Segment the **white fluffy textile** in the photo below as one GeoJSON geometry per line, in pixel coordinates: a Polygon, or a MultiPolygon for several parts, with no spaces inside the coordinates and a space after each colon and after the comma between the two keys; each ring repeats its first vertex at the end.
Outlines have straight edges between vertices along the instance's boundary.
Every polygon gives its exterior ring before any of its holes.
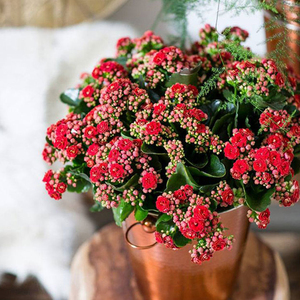
{"type": "Polygon", "coordinates": [[[55,201],[49,198],[41,181],[44,174],[48,167],[42,160],[41,154],[44,144],[46,127],[63,117],[67,111],[66,106],[60,103],[58,97],[62,91],[75,85],[79,80],[80,72],[91,71],[93,67],[102,57],[113,56],[115,43],[119,37],[136,34],[131,28],[123,24],[100,22],[102,23],[83,24],[63,29],[39,29],[35,28],[1,29],[0,36],[0,200],[0,272],[12,272],[22,277],[30,273],[36,275],[42,283],[55,299],[67,299],[69,287],[69,265],[72,257],[78,246],[92,234],[94,228],[91,222],[83,212],[83,207],[78,195],[72,194],[66,195],[63,200],[55,201]]]}

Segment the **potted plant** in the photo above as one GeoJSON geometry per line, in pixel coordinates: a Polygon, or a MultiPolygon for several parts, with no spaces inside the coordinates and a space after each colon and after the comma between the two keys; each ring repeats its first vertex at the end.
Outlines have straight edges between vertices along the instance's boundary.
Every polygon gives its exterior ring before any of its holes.
{"type": "Polygon", "coordinates": [[[63,119],[48,127],[43,159],[50,164],[59,159],[65,166],[58,171],[48,170],[43,180],[50,196],[58,201],[66,190],[80,193],[93,189],[95,204],[92,211],[112,208],[117,225],[124,223],[128,243],[136,249],[130,248],[131,257],[141,291],[146,299],[227,299],[233,286],[247,235],[248,221],[256,223],[261,228],[266,228],[270,219],[269,205],[273,199],[283,206],[291,206],[299,200],[299,186],[293,175],[299,171],[300,131],[298,103],[298,77],[280,72],[273,60],[257,58],[249,49],[241,46],[249,34],[237,26],[225,29],[220,37],[215,28],[206,25],[199,32],[199,39],[186,52],[175,46],[165,44],[162,39],[149,30],[140,38],[133,39],[126,37],[118,40],[116,57],[102,59],[90,74],[82,74],[80,85],[61,94],[61,101],[69,105],[69,114],[63,119]],[[133,227],[137,224],[142,225],[145,230],[140,234],[134,234],[133,227]]]}

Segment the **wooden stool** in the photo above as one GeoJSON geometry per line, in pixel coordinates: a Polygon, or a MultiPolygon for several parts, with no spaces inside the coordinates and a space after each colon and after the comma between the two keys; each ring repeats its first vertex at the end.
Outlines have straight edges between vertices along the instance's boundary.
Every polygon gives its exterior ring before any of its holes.
{"type": "MultiPolygon", "coordinates": [[[[72,263],[71,273],[72,279],[70,300],[143,300],[138,291],[127,253],[123,231],[114,224],[110,224],[105,227],[94,235],[91,239],[82,245],[75,256],[72,263]]],[[[250,232],[237,284],[231,300],[289,300],[289,285],[286,273],[285,268],[278,254],[271,249],[254,235],[250,232]]]]}

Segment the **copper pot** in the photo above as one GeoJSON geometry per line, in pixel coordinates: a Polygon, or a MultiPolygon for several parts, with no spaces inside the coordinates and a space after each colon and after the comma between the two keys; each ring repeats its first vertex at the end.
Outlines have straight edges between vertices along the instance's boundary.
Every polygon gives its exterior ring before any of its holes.
{"type": "Polygon", "coordinates": [[[292,1],[286,1],[282,3],[281,10],[277,9],[282,14],[274,16],[274,13],[267,11],[264,12],[264,16],[266,32],[267,48],[268,54],[275,50],[278,46],[283,49],[284,49],[285,53],[283,60],[287,65],[293,68],[294,72],[298,75],[300,75],[300,62],[298,58],[296,58],[300,56],[300,46],[299,42],[300,30],[300,3],[294,3],[294,5],[292,1]],[[287,6],[287,3],[289,3],[289,9],[283,7],[287,6]],[[282,46],[278,45],[278,43],[282,43],[282,46]]]}
{"type": "Polygon", "coordinates": [[[139,289],[142,295],[144,300],[164,300],[168,299],[173,300],[224,300],[229,298],[235,283],[248,233],[249,223],[246,216],[247,212],[247,208],[243,206],[220,213],[221,221],[227,229],[226,234],[233,234],[235,237],[235,242],[232,250],[225,250],[215,253],[211,260],[200,265],[196,265],[190,261],[190,255],[188,252],[192,247],[192,245],[188,245],[178,250],[170,250],[160,244],[155,244],[154,234],[144,230],[143,226],[133,226],[136,222],[132,213],[123,224],[123,228],[125,232],[131,228],[127,235],[129,240],[133,245],[144,246],[146,249],[149,244],[149,249],[138,250],[128,245],[128,250],[139,289]]]}

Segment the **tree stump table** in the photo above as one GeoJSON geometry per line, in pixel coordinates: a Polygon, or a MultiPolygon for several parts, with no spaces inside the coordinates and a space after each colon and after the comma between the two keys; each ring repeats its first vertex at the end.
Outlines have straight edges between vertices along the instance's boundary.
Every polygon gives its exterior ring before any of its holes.
{"type": "MultiPolygon", "coordinates": [[[[86,242],[80,247],[73,260],[71,270],[71,289],[70,300],[143,300],[138,290],[130,264],[126,249],[125,239],[122,230],[113,224],[109,224],[94,235],[90,240],[86,242]]],[[[271,249],[259,239],[250,231],[237,283],[232,296],[230,300],[290,300],[289,285],[286,273],[285,268],[278,254],[271,249]]]]}

